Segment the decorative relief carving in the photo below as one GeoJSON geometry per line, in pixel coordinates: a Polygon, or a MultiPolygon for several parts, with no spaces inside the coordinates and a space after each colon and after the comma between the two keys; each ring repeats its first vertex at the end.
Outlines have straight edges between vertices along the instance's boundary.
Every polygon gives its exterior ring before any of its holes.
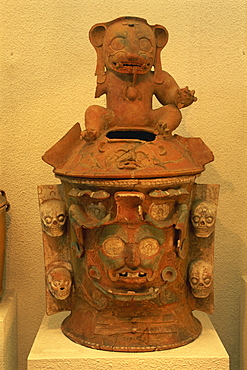
{"type": "Polygon", "coordinates": [[[42,222],[43,229],[46,233],[48,235],[54,237],[62,236],[64,234],[65,230],[65,226],[67,218],[66,206],[65,203],[60,200],[56,199],[51,199],[44,201],[40,206],[40,214],[42,222]]]}
{"type": "Polygon", "coordinates": [[[209,262],[201,260],[197,261],[193,261],[190,266],[189,271],[189,281],[191,286],[192,294],[197,298],[204,298],[208,297],[212,290],[213,274],[213,267],[209,262]]]}
{"type": "Polygon", "coordinates": [[[60,300],[64,300],[68,298],[71,292],[72,284],[72,279],[71,272],[67,269],[64,267],[53,267],[48,273],[47,278],[47,282],[50,293],[57,299],[60,300]]]}
{"type": "Polygon", "coordinates": [[[210,236],[214,230],[214,226],[216,218],[216,205],[211,202],[201,200],[197,200],[192,206],[191,214],[191,218],[192,224],[194,228],[195,234],[198,237],[206,238],[210,236]]]}

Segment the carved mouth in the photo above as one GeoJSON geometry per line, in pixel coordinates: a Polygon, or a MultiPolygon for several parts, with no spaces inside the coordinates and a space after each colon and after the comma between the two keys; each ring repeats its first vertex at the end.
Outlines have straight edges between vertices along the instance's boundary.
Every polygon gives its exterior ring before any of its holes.
{"type": "Polygon", "coordinates": [[[130,73],[134,73],[134,71],[136,71],[140,73],[143,73],[150,69],[150,63],[146,63],[128,62],[113,62],[113,64],[116,70],[120,71],[118,72],[130,73]]]}
{"type": "Polygon", "coordinates": [[[47,234],[51,236],[59,236],[63,235],[63,230],[62,228],[57,226],[56,228],[56,226],[50,227],[45,226],[45,228],[44,229],[47,234]]]}
{"type": "Polygon", "coordinates": [[[55,292],[53,295],[58,299],[62,300],[67,298],[69,296],[69,292],[67,290],[63,291],[61,291],[62,290],[66,288],[60,288],[59,292],[55,292]]]}
{"type": "Polygon", "coordinates": [[[139,269],[135,271],[124,267],[117,271],[112,270],[108,270],[108,274],[111,281],[115,282],[119,281],[130,285],[131,287],[131,284],[142,284],[148,282],[153,281],[155,277],[155,273],[151,270],[147,271],[140,269],[139,269]]]}
{"type": "Polygon", "coordinates": [[[129,290],[113,289],[105,287],[105,288],[97,282],[93,281],[94,285],[103,293],[109,297],[117,300],[128,301],[133,301],[131,300],[137,301],[144,300],[148,300],[156,298],[160,292],[160,288],[156,287],[150,287],[150,288],[146,290],[141,292],[137,292],[133,290],[129,290]]]}
{"type": "Polygon", "coordinates": [[[143,277],[147,276],[147,273],[141,272],[132,272],[124,271],[126,272],[122,272],[118,274],[120,276],[118,277],[130,278],[134,278],[143,277]]]}
{"type": "Polygon", "coordinates": [[[193,290],[193,292],[195,296],[196,297],[200,298],[204,298],[208,297],[210,293],[209,288],[203,287],[202,286],[199,290],[198,288],[193,290]]]}

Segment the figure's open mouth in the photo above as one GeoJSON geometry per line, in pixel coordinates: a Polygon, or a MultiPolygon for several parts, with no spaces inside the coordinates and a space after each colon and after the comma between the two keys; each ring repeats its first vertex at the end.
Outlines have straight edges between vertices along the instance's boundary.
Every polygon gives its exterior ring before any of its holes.
{"type": "Polygon", "coordinates": [[[144,277],[148,274],[144,272],[130,272],[127,271],[119,273],[119,277],[132,278],[144,277]]]}
{"type": "Polygon", "coordinates": [[[108,287],[104,287],[95,280],[93,282],[96,287],[103,293],[110,298],[117,299],[115,300],[129,301],[133,301],[148,300],[156,298],[160,292],[160,288],[156,287],[150,287],[150,288],[140,292],[135,292],[137,291],[133,290],[113,289],[108,287]]]}
{"type": "Polygon", "coordinates": [[[131,270],[126,267],[122,267],[121,269],[117,270],[113,270],[109,269],[108,271],[108,275],[111,281],[116,282],[122,282],[126,284],[127,287],[128,283],[130,287],[131,285],[132,284],[143,284],[147,282],[153,281],[155,277],[155,275],[154,271],[148,269],[148,270],[141,269],[135,270],[131,270]]]}
{"type": "Polygon", "coordinates": [[[120,71],[118,72],[129,73],[134,73],[134,71],[141,73],[145,72],[150,69],[150,63],[126,62],[113,62],[113,64],[116,70],[120,71]]]}

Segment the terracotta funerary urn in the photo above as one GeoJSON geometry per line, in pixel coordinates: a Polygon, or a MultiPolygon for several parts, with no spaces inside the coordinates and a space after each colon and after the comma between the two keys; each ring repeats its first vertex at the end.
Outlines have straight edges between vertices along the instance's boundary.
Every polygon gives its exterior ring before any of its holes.
{"type": "Polygon", "coordinates": [[[47,311],[49,315],[65,310],[72,311],[62,324],[62,332],[72,340],[86,346],[104,350],[138,352],[168,349],[184,345],[198,337],[201,331],[201,325],[191,312],[196,309],[209,313],[213,312],[213,249],[216,212],[219,185],[196,184],[195,179],[213,159],[212,153],[200,138],[186,138],[173,134],[182,119],[180,110],[197,100],[189,87],[180,88],[172,77],[162,69],[160,54],[168,39],[167,29],[160,25],[150,26],[145,19],[134,17],[121,17],[110,22],[97,24],[90,29],[89,38],[97,54],[96,73],[97,77],[96,98],[106,94],[106,107],[95,105],[88,108],[85,113],[85,131],[77,124],[56,144],[44,154],[43,160],[54,167],[55,176],[61,180],[61,185],[42,185],[38,187],[40,209],[45,257],[47,311]],[[152,109],[153,95],[162,104],[158,109],[152,109]]]}

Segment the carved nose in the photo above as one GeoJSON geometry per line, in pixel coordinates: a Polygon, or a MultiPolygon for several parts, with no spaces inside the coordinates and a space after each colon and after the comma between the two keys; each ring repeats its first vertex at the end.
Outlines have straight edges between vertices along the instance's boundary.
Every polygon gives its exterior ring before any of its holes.
{"type": "Polygon", "coordinates": [[[139,266],[141,261],[140,260],[139,254],[136,248],[132,246],[130,246],[128,252],[127,256],[125,258],[125,262],[126,266],[127,266],[133,269],[138,267],[139,266]]]}
{"type": "Polygon", "coordinates": [[[138,55],[133,52],[127,52],[126,54],[128,61],[136,61],[138,59],[138,55]]]}

